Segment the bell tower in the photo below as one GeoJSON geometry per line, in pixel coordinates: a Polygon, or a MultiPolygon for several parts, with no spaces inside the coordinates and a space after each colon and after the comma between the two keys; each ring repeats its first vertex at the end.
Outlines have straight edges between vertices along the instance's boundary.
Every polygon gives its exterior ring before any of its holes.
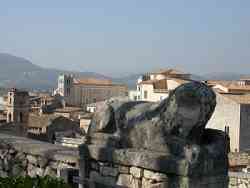
{"type": "Polygon", "coordinates": [[[27,91],[23,91],[12,88],[8,93],[8,97],[6,103],[7,119],[7,123],[12,123],[23,128],[27,125],[28,121],[29,113],[29,95],[27,91]]]}

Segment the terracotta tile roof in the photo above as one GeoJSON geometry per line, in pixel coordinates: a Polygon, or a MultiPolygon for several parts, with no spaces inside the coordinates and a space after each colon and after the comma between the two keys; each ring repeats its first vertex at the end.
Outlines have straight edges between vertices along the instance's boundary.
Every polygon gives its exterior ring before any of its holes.
{"type": "Polygon", "coordinates": [[[250,93],[250,86],[248,85],[239,85],[238,82],[234,81],[227,83],[223,83],[219,84],[229,89],[229,93],[231,90],[232,92],[237,90],[240,91],[249,91],[250,93]]]}
{"type": "Polygon", "coordinates": [[[229,91],[227,92],[247,92],[249,91],[250,93],[250,85],[241,85],[237,82],[239,81],[232,81],[216,80],[210,80],[206,81],[207,84],[211,86],[221,85],[222,86],[228,89],[229,91]]]}
{"type": "Polygon", "coordinates": [[[74,79],[74,85],[81,85],[96,86],[107,86],[122,87],[127,88],[127,85],[123,84],[112,83],[112,81],[110,80],[99,79],[91,78],[87,78],[85,79],[74,79]]]}
{"type": "Polygon", "coordinates": [[[180,84],[184,84],[192,81],[193,80],[187,80],[175,78],[171,78],[170,80],[173,80],[180,84]]]}
{"type": "Polygon", "coordinates": [[[171,75],[171,74],[174,75],[190,75],[188,74],[183,72],[175,69],[161,69],[158,71],[156,71],[149,74],[158,74],[171,75]]]}
{"type": "Polygon", "coordinates": [[[74,80],[74,84],[78,84],[89,85],[112,85],[112,81],[110,80],[99,79],[91,78],[85,78],[83,79],[76,79],[74,80]]]}
{"type": "Polygon", "coordinates": [[[240,94],[242,95],[238,94],[224,94],[222,95],[240,104],[250,104],[250,94],[240,94]]]}
{"type": "Polygon", "coordinates": [[[168,79],[157,80],[148,80],[140,82],[139,85],[147,84],[149,85],[153,85],[154,87],[154,89],[168,89],[168,87],[167,80],[173,80],[180,84],[184,84],[189,82],[193,80],[187,80],[175,78],[166,78],[168,79]]]}
{"type": "Polygon", "coordinates": [[[142,81],[138,84],[141,85],[145,84],[152,85],[159,80],[144,80],[146,81],[142,81]]]}

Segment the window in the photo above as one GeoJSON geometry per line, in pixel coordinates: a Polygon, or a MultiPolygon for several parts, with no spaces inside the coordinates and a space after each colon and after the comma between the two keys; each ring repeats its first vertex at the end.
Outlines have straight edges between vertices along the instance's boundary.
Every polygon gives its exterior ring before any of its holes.
{"type": "Polygon", "coordinates": [[[12,120],[12,114],[10,112],[8,115],[8,122],[11,122],[12,120]]]}
{"type": "Polygon", "coordinates": [[[22,124],[23,120],[23,116],[22,112],[20,112],[19,117],[19,122],[21,122],[22,124]]]}
{"type": "Polygon", "coordinates": [[[70,96],[70,88],[67,88],[67,96],[70,96]]]}
{"type": "Polygon", "coordinates": [[[146,91],[144,91],[144,98],[147,99],[148,97],[148,92],[146,91]]]}
{"type": "Polygon", "coordinates": [[[225,126],[225,132],[228,136],[229,134],[229,126],[225,126]]]}

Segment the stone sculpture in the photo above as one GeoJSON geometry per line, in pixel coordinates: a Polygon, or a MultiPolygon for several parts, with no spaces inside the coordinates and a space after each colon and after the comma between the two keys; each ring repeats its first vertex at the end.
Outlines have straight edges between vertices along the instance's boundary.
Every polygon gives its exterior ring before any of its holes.
{"type": "Polygon", "coordinates": [[[168,98],[159,103],[155,103],[128,101],[123,101],[114,99],[108,101],[100,108],[98,110],[94,117],[89,130],[89,142],[94,142],[99,140],[101,144],[107,144],[107,146],[119,148],[134,148],[169,152],[174,153],[180,153],[186,146],[199,145],[205,141],[204,138],[211,130],[206,131],[205,128],[206,124],[212,115],[216,105],[216,96],[212,90],[202,83],[195,82],[182,85],[172,92],[171,92],[168,98]]]}
{"type": "Polygon", "coordinates": [[[126,181],[123,178],[123,171],[115,175],[113,183],[107,183],[110,185],[122,185],[129,187],[154,187],[157,183],[163,187],[170,188],[175,187],[186,188],[201,187],[227,187],[227,177],[228,161],[227,157],[228,149],[228,136],[220,130],[206,129],[206,125],[213,113],[216,105],[216,96],[212,89],[200,82],[191,82],[180,86],[170,93],[168,98],[158,103],[145,102],[141,101],[131,101],[116,99],[112,99],[105,102],[102,106],[97,109],[87,134],[87,140],[86,145],[83,145],[80,150],[85,165],[82,177],[90,177],[90,181],[102,181],[106,178],[103,174],[102,168],[98,169],[91,168],[92,163],[97,164],[105,162],[112,170],[116,165],[138,167],[144,171],[152,169],[152,173],[158,172],[163,173],[168,177],[168,181],[161,182],[160,180],[155,183],[149,182],[150,186],[145,186],[144,177],[146,182],[148,181],[145,175],[141,178],[135,178],[133,174],[129,173],[125,175],[128,179],[132,179],[140,182],[140,186],[129,185],[130,180],[126,181]],[[120,179],[126,182],[121,184],[120,179]],[[86,166],[90,166],[88,171],[86,166]],[[214,177],[220,177],[218,180],[214,177]]]}

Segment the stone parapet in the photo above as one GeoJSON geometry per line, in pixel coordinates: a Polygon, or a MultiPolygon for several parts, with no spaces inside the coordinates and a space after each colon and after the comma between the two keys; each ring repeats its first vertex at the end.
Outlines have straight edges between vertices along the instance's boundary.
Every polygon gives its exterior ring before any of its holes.
{"type": "Polygon", "coordinates": [[[61,171],[65,169],[79,169],[79,157],[78,150],[61,146],[59,146],[43,142],[33,140],[25,138],[2,134],[0,132],[0,177],[11,176],[24,176],[28,175],[33,177],[38,175],[39,176],[43,176],[48,175],[56,177],[60,176],[61,171]]]}
{"type": "Polygon", "coordinates": [[[202,164],[196,165],[191,164],[183,159],[178,160],[172,156],[169,156],[163,153],[146,151],[147,150],[136,151],[132,149],[118,149],[120,150],[99,147],[95,145],[82,145],[80,148],[80,152],[81,160],[84,164],[84,172],[82,167],[81,169],[82,175],[81,179],[83,179],[100,184],[104,187],[153,188],[228,188],[228,177],[224,162],[219,160],[217,161],[206,161],[202,164]]]}

